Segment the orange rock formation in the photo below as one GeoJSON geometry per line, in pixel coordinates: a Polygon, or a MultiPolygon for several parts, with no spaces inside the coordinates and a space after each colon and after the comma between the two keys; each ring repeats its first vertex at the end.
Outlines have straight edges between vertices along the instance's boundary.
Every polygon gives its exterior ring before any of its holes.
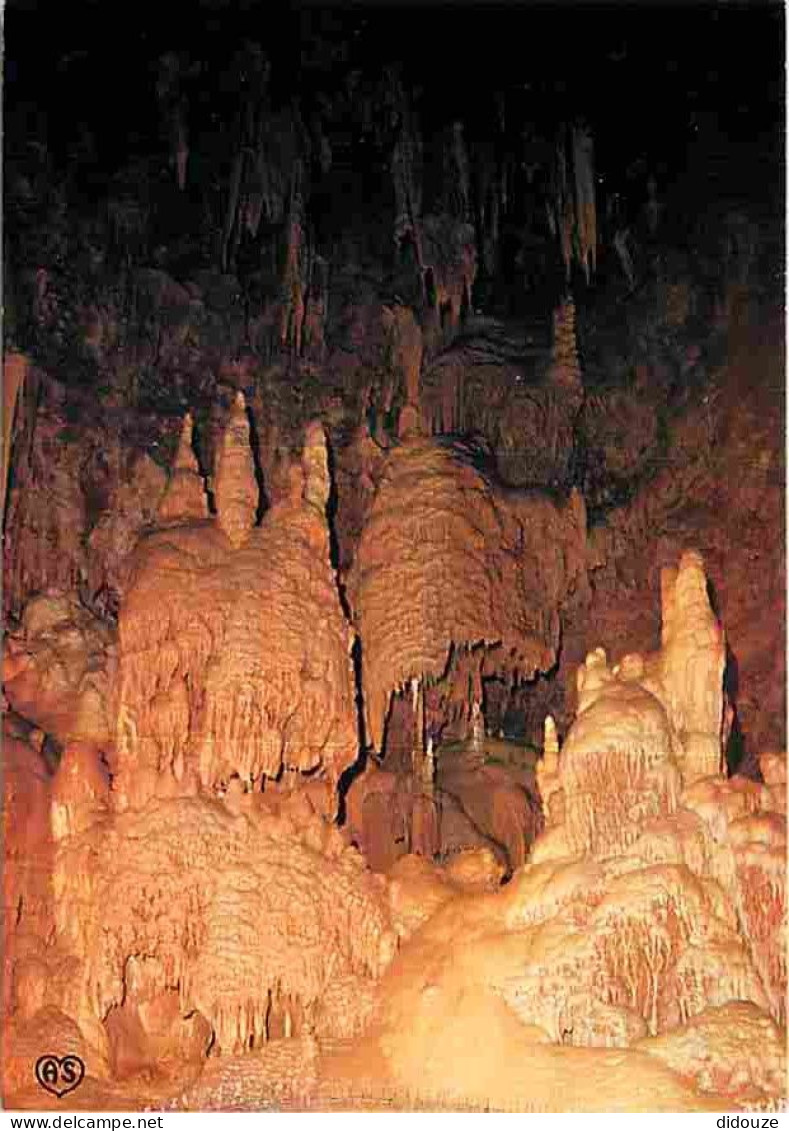
{"type": "Polygon", "coordinates": [[[729,709],[723,688],[726,637],[710,605],[702,559],[691,551],[663,575],[661,647],[611,663],[600,647],[578,669],[576,713],[563,743],[550,716],[536,777],[543,813],[532,807],[528,783],[490,764],[481,705],[486,671],[526,678],[556,662],[562,604],[585,585],[584,506],[494,488],[466,449],[411,437],[383,456],[370,483],[348,593],[362,640],[361,689],[368,733],[379,748],[397,702],[401,764],[394,770],[371,765],[346,789],[340,780],[359,755],[351,631],[332,568],[326,509],[331,486],[324,429],[309,426],[300,458],[283,467],[278,500],[258,522],[258,484],[243,396],[237,396],[220,446],[211,515],[187,417],[170,482],[132,556],[116,633],[62,593],[47,592],[29,603],[6,652],[6,865],[4,887],[4,1096],[23,1106],[41,1106],[32,1068],[42,1049],[82,1056],[88,1066],[81,1102],[93,1107],[448,1106],[533,1110],[704,1110],[777,1106],[785,1100],[785,758],[762,757],[763,784],[723,776],[729,709]],[[469,738],[454,760],[432,744],[436,719],[469,738]],[[445,865],[430,858],[451,844],[445,865]]]}
{"type": "Polygon", "coordinates": [[[318,772],[334,783],[357,756],[357,737],[350,631],[341,609],[330,560],[329,533],[325,513],[329,487],[324,438],[319,427],[308,430],[302,461],[290,471],[290,494],[268,512],[259,526],[254,526],[258,495],[243,397],[239,393],[223,444],[216,480],[217,518],[209,518],[189,441],[191,422],[187,421],[176,470],[160,509],[160,526],[142,539],[135,555],[132,579],[119,619],[120,652],[115,797],[119,807],[142,805],[148,798],[224,786],[236,775],[245,783],[278,777],[282,768],[318,772]]]}
{"type": "MultiPolygon", "coordinates": [[[[663,647],[654,657],[628,657],[611,669],[601,649],[591,654],[579,675],[578,715],[560,751],[552,722],[546,725],[546,755],[538,776],[548,808],[548,826],[525,866],[500,893],[471,900],[448,894],[439,878],[397,876],[398,887],[408,882],[423,924],[382,980],[374,1041],[390,1083],[410,1093],[422,1088],[464,1104],[487,1103],[530,1110],[632,1110],[642,1104],[648,1110],[775,1102],[785,1090],[785,867],[785,823],[773,807],[771,787],[726,779],[718,772],[724,707],[722,691],[723,636],[707,602],[705,575],[698,554],[687,554],[663,582],[663,647]],[[758,1032],[765,1045],[758,1063],[748,1057],[748,1035],[758,1032]],[[734,1066],[729,1058],[740,1039],[745,1041],[734,1066]],[[481,1026],[487,1034],[484,1051],[477,1040],[481,1026]],[[616,1061],[602,1050],[622,1049],[616,1061]],[[665,1076],[665,1064],[684,1078],[665,1076]]],[[[765,760],[766,777],[782,777],[775,760],[765,760]]]]}
{"type": "Polygon", "coordinates": [[[412,680],[438,680],[447,668],[452,646],[482,642],[500,650],[500,667],[528,678],[553,666],[559,641],[559,607],[569,592],[585,582],[585,515],[582,500],[574,493],[564,508],[537,494],[517,495],[494,490],[467,450],[415,439],[391,450],[363,531],[349,582],[349,595],[363,643],[363,685],[368,739],[380,750],[391,695],[412,680]]]}

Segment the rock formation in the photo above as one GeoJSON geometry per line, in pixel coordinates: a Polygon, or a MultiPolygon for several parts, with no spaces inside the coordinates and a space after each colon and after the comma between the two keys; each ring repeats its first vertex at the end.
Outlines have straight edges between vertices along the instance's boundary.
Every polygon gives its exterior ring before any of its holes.
{"type": "MultiPolygon", "coordinates": [[[[202,456],[216,504],[213,514],[187,415],[169,477],[151,457],[110,446],[101,472],[99,424],[88,440],[64,436],[63,390],[49,389],[25,442],[30,464],[11,490],[9,563],[14,619],[4,654],[6,863],[4,889],[5,1093],[30,1100],[32,1067],[42,1047],[82,1056],[90,1068],[83,1095],[98,1108],[127,1102],[176,1107],[320,1103],[347,1087],[362,1107],[374,1093],[397,1101],[557,1110],[777,1106],[784,1096],[786,1007],[785,756],[770,752],[759,760],[761,782],[726,776],[724,753],[734,718],[726,639],[700,554],[683,552],[676,567],[661,550],[659,648],[628,653],[615,635],[585,655],[565,696],[566,714],[544,718],[543,759],[491,733],[496,686],[509,690],[569,662],[564,636],[588,606],[590,565],[600,598],[609,570],[622,568],[644,500],[588,538],[582,497],[502,488],[487,445],[430,437],[431,384],[423,385],[424,328],[405,310],[390,319],[392,366],[370,404],[407,407],[397,431],[338,418],[341,447],[334,470],[321,420],[287,436],[267,417],[265,433],[277,450],[255,454],[246,398],[235,390],[202,456]],[[299,1089],[287,1089],[277,1075],[304,1061],[299,1089]],[[267,511],[261,498],[261,465],[272,478],[267,511]]],[[[539,388],[557,410],[548,433],[562,438],[538,482],[560,481],[582,392],[571,305],[556,314],[554,356],[539,388]]]]}
{"type": "Polygon", "coordinates": [[[555,662],[560,630],[559,609],[569,591],[584,584],[585,515],[581,498],[574,494],[563,508],[537,493],[524,496],[499,494],[475,465],[472,451],[414,439],[392,450],[362,534],[348,588],[356,623],[363,640],[363,681],[367,735],[377,750],[382,746],[384,725],[393,692],[412,679],[436,681],[445,673],[453,646],[483,643],[498,650],[496,664],[526,680],[555,662]]]}
{"type": "Polygon", "coordinates": [[[113,727],[109,704],[114,684],[116,665],[116,644],[114,628],[96,617],[70,595],[57,591],[48,591],[32,599],[25,607],[17,630],[7,636],[3,661],[3,684],[7,700],[18,714],[33,721],[62,746],[81,741],[91,743],[98,749],[107,749],[113,727]]]}
{"type": "Polygon", "coordinates": [[[437,356],[426,361],[421,382],[420,405],[423,431],[433,435],[479,433],[487,439],[494,453],[498,475],[510,486],[553,488],[567,486],[572,480],[572,470],[576,454],[576,428],[585,396],[578,354],[575,307],[572,297],[565,298],[554,311],[550,353],[547,358],[542,326],[516,334],[507,324],[485,316],[471,317],[462,335],[437,356]]]}
{"type": "Polygon", "coordinates": [[[77,3],[46,38],[28,4],[9,5],[3,248],[3,923],[2,1107],[95,1111],[266,1110],[775,1111],[786,1108],[786,734],[784,360],[781,31],[776,12],[686,17],[573,16],[580,51],[568,65],[566,13],[452,15],[453,67],[434,67],[431,24],[446,38],[446,12],[326,14],[305,5],[269,43],[250,5],[196,5],[185,40],[164,56],[128,15],[113,122],[83,94],[102,89],[118,8],[77,3]],[[612,108],[659,85],[667,47],[674,79],[655,118],[625,132],[612,108]],[[43,1053],[84,1062],[84,1078],[63,1100],[42,1088],[35,1065],[43,1053]],[[495,83],[477,82],[480,58],[496,58],[495,83]],[[741,55],[760,59],[760,81],[749,85],[741,55]],[[48,99],[46,79],[69,74],[48,99]]]}
{"type": "MultiPolygon", "coordinates": [[[[530,1110],[615,1110],[643,1103],[650,1108],[774,1102],[785,1086],[785,869],[777,867],[785,852],[785,828],[768,787],[722,776],[709,757],[715,735],[720,753],[722,711],[722,632],[710,610],[701,560],[690,552],[664,580],[664,646],[654,657],[627,657],[611,669],[601,648],[589,656],[579,675],[578,714],[559,752],[554,723],[546,724],[545,762],[538,775],[547,802],[548,828],[535,844],[530,859],[501,892],[471,902],[450,896],[437,877],[410,886],[421,929],[404,947],[382,982],[375,1041],[392,1087],[452,1096],[455,1103],[517,1104],[530,1110]],[[757,1030],[765,1044],[758,1062],[733,1046],[757,1030]],[[479,1017],[485,1017],[486,1050],[478,1045],[479,1017]],[[684,1081],[664,1075],[664,1065],[681,1071],[684,1081]],[[604,1048],[621,1049],[616,1068],[604,1048]],[[600,1090],[596,1096],[587,1086],[593,1074],[600,1090]]],[[[768,758],[766,776],[777,772],[768,758]]]]}
{"type": "Polygon", "coordinates": [[[394,944],[380,888],[364,870],[362,858],[313,812],[295,820],[285,807],[266,804],[264,796],[246,793],[237,814],[220,800],[189,798],[149,803],[144,810],[98,820],[87,831],[59,842],[55,870],[57,933],[61,947],[85,958],[71,987],[71,1012],[84,1032],[101,1041],[100,1024],[114,1025],[131,1023],[129,1012],[136,1009],[148,1044],[155,1040],[152,1009],[165,1010],[167,994],[174,994],[175,1015],[184,1019],[195,1011],[205,1019],[222,1054],[239,1053],[278,1036],[297,1035],[308,1023],[334,976],[378,977],[391,958],[394,944]]]}
{"type": "MultiPolygon", "coordinates": [[[[48,594],[30,603],[6,660],[6,689],[16,709],[39,718],[64,744],[57,764],[42,758],[43,734],[12,715],[8,746],[13,774],[4,802],[11,829],[5,897],[7,1089],[26,1095],[40,1038],[83,1056],[91,1067],[86,1094],[100,1107],[130,1088],[153,1104],[254,1107],[257,1087],[282,1103],[319,1103],[328,1090],[363,1105],[388,1094],[402,1101],[536,1110],[657,1108],[690,1110],[779,1101],[785,1073],[785,760],[773,754],[763,759],[764,785],[723,776],[722,751],[726,736],[725,635],[711,607],[702,559],[691,551],[663,575],[661,647],[611,664],[602,648],[591,652],[577,674],[576,714],[563,743],[549,717],[537,775],[545,832],[515,778],[491,763],[482,707],[484,660],[528,674],[553,662],[564,595],[583,583],[583,509],[493,489],[466,452],[414,439],[389,452],[362,534],[349,589],[364,641],[362,676],[370,735],[381,737],[392,694],[402,687],[403,769],[366,768],[344,795],[347,833],[336,827],[338,779],[358,754],[349,630],[334,583],[325,510],[331,486],[323,429],[311,426],[279,500],[255,526],[249,471],[231,477],[234,545],[205,504],[188,419],[155,527],[139,541],[119,616],[119,675],[97,692],[104,714],[83,710],[89,672],[106,671],[114,634],[64,598],[48,594]],[[434,722],[443,712],[472,731],[464,754],[434,751],[434,722]],[[433,860],[462,815],[477,830],[476,848],[459,839],[444,868],[433,860]],[[308,1064],[298,1092],[282,1088],[275,1074],[298,1053],[308,1064]],[[743,1054],[751,1039],[761,1043],[758,1061],[743,1054]],[[409,598],[393,617],[392,592],[409,598]]],[[[224,451],[224,470],[253,467],[235,448],[248,442],[241,400],[224,451]]]]}
{"type": "Polygon", "coordinates": [[[163,525],[143,538],[135,554],[133,578],[119,618],[120,656],[114,795],[119,806],[142,804],[149,796],[218,788],[236,775],[245,783],[277,777],[283,768],[320,772],[331,785],[356,758],[357,741],[350,631],[342,612],[330,560],[329,535],[325,513],[329,486],[322,430],[309,430],[301,463],[290,468],[291,494],[266,513],[260,526],[252,528],[258,500],[243,399],[239,396],[222,449],[216,487],[218,516],[209,519],[199,501],[197,470],[189,465],[187,421],[177,470],[160,509],[163,525]]]}
{"type": "Polygon", "coordinates": [[[10,462],[10,454],[12,439],[14,432],[14,420],[18,402],[22,397],[25,383],[30,367],[30,360],[22,354],[10,353],[5,357],[3,367],[3,443],[2,494],[0,498],[0,514],[4,514],[10,462]]]}

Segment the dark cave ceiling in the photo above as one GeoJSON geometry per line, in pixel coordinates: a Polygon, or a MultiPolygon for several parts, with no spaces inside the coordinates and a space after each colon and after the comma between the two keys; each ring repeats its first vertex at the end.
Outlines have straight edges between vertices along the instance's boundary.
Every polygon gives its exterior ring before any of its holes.
{"type": "Polygon", "coordinates": [[[7,152],[23,137],[44,133],[51,156],[66,164],[87,144],[96,168],[108,174],[135,153],[148,154],[160,143],[156,99],[157,60],[166,52],[178,52],[188,90],[193,136],[223,120],[244,79],[244,45],[255,44],[272,63],[267,93],[273,104],[285,105],[298,94],[303,112],[320,110],[322,95],[339,91],[353,74],[360,85],[375,81],[387,63],[397,62],[415,99],[425,132],[461,117],[471,135],[483,137],[504,104],[513,129],[528,121],[545,127],[581,114],[591,123],[596,139],[598,172],[616,180],[641,160],[669,173],[681,168],[701,129],[731,143],[750,142],[781,127],[784,104],[784,22],[781,4],[670,5],[514,4],[375,5],[263,4],[254,0],[204,0],[156,7],[91,0],[65,4],[10,0],[5,11],[5,89],[7,152]]]}

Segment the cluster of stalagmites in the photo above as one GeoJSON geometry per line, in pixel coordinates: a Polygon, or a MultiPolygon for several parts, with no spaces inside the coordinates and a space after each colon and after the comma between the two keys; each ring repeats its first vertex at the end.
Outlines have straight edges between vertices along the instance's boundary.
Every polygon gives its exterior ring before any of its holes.
{"type": "Polygon", "coordinates": [[[255,526],[258,492],[243,396],[239,394],[220,450],[214,491],[219,515],[209,516],[187,425],[171,484],[160,506],[158,526],[138,544],[131,570],[131,583],[119,617],[120,654],[114,794],[118,808],[139,807],[153,796],[163,797],[216,788],[237,776],[246,786],[288,771],[319,771],[330,793],[357,753],[351,633],[341,607],[330,560],[329,532],[325,512],[329,489],[325,440],[319,425],[308,430],[301,462],[290,469],[289,492],[255,526]]]}
{"type": "MultiPolygon", "coordinates": [[[[301,459],[290,468],[287,494],[257,524],[258,490],[243,396],[238,396],[219,452],[214,487],[217,515],[211,515],[192,445],[192,422],[187,416],[170,483],[159,504],[156,524],[140,539],[132,556],[116,634],[76,602],[52,591],[30,602],[3,658],[5,695],[19,715],[40,722],[8,740],[19,782],[10,774],[5,795],[9,873],[5,902],[7,931],[13,942],[8,989],[14,1030],[52,1013],[70,1019],[97,1058],[120,1076],[203,1057],[208,1049],[239,1052],[302,1029],[354,1031],[354,1012],[331,998],[330,987],[344,983],[363,1015],[366,982],[379,974],[394,945],[380,889],[335,825],[338,777],[358,754],[350,629],[341,607],[332,567],[325,510],[330,488],[325,439],[320,425],[308,428],[301,459]],[[24,820],[24,805],[34,806],[31,820],[24,820]],[[38,764],[30,783],[24,771],[38,764]]],[[[23,1083],[14,1077],[13,1055],[6,1088],[23,1083]]]]}
{"type": "Polygon", "coordinates": [[[362,641],[361,687],[367,734],[378,751],[398,710],[410,732],[401,780],[370,764],[346,795],[346,827],[338,827],[339,780],[359,754],[351,632],[332,570],[326,508],[331,483],[323,430],[312,425],[275,505],[258,521],[258,486],[244,401],[238,396],[217,455],[211,514],[187,419],[172,475],[152,527],[134,549],[115,639],[95,628],[76,604],[50,593],[30,604],[4,660],[5,694],[21,716],[35,718],[63,749],[56,768],[42,731],[11,720],[6,740],[6,1095],[25,1094],[40,1049],[84,1056],[91,1079],[150,1086],[159,1102],[178,1091],[186,1106],[257,1106],[301,1057],[303,1089],[374,1087],[404,1097],[527,1109],[675,1110],[779,1102],[785,1076],[785,759],[762,758],[763,785],[725,777],[721,766],[731,715],[723,690],[726,638],[710,607],[702,561],[692,552],[663,577],[661,648],[611,663],[599,648],[577,672],[577,715],[562,743],[549,717],[537,780],[545,826],[526,860],[526,842],[541,827],[528,805],[480,762],[487,742],[480,706],[486,662],[515,679],[547,670],[556,660],[561,605],[585,584],[585,518],[579,497],[559,503],[494,489],[467,450],[405,436],[378,470],[349,579],[348,597],[362,641]],[[442,790],[470,822],[496,834],[437,864],[442,790]],[[399,823],[411,853],[374,873],[347,833],[374,854],[375,830],[399,823]],[[440,721],[470,735],[464,763],[443,765],[433,743],[440,721]],[[462,799],[469,774],[484,784],[477,807],[462,799]],[[507,848],[504,863],[488,842],[507,848]]]}
{"type": "Polygon", "coordinates": [[[549,717],[538,776],[547,824],[525,865],[502,891],[469,904],[449,897],[444,877],[426,873],[400,880],[426,914],[408,919],[423,929],[399,955],[386,977],[381,1038],[400,1084],[416,1088],[420,1072],[438,1095],[505,1106],[533,1102],[557,1111],[578,1108],[666,1110],[713,1105],[778,1103],[785,1094],[786,952],[785,924],[785,758],[772,754],[761,759],[765,784],[724,777],[721,768],[728,713],[723,688],[725,637],[710,607],[702,561],[688,552],[678,568],[664,573],[662,647],[653,655],[628,655],[611,667],[602,648],[591,653],[578,673],[577,714],[562,745],[549,717]],[[478,1048],[479,1017],[485,1017],[486,1049],[478,1048]],[[605,1049],[627,1050],[615,1061],[605,1049]]]}

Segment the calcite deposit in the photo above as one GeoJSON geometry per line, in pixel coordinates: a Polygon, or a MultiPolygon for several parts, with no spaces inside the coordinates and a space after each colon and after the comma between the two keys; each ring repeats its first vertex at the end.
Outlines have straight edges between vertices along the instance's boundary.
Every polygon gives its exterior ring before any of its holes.
{"type": "Polygon", "coordinates": [[[554,665],[560,636],[560,608],[569,593],[585,583],[585,513],[582,498],[573,493],[562,506],[539,493],[509,494],[493,488],[468,449],[414,438],[393,450],[383,471],[361,537],[348,587],[354,618],[363,640],[363,680],[367,736],[379,750],[392,693],[413,679],[436,681],[447,671],[452,647],[482,643],[498,650],[500,668],[527,678],[554,665]]]}
{"type": "Polygon", "coordinates": [[[110,702],[117,661],[115,633],[107,623],[96,617],[70,594],[49,590],[28,601],[16,630],[6,638],[3,659],[3,683],[6,699],[19,715],[36,721],[41,728],[62,746],[79,741],[89,742],[102,749],[107,749],[112,728],[110,702]]]}
{"type": "MultiPolygon", "coordinates": [[[[317,792],[263,761],[263,771],[223,743],[224,763],[205,759],[205,730],[183,723],[180,767],[160,755],[165,728],[151,731],[153,742],[123,747],[112,775],[99,753],[102,742],[67,741],[58,765],[34,764],[35,733],[6,737],[17,768],[5,803],[12,830],[21,829],[20,803],[27,805],[26,840],[7,844],[6,934],[9,1013],[7,1087],[24,1091],[34,1050],[22,1032],[46,1032],[82,1051],[99,1091],[146,1081],[146,1094],[182,1096],[177,1106],[249,1106],[256,1102],[317,1103],[328,1093],[374,1104],[386,1095],[410,1102],[563,1110],[627,1110],[648,1100],[650,1111],[777,1103],[785,1082],[785,827],[774,789],[785,775],[775,755],[764,758],[765,784],[726,779],[721,771],[723,632],[709,605],[702,560],[690,551],[664,579],[662,644],[655,654],[625,656],[613,666],[598,648],[578,671],[576,717],[562,743],[549,716],[536,778],[547,825],[527,852],[509,845],[508,884],[500,886],[505,869],[489,847],[466,848],[442,866],[431,861],[442,843],[439,827],[486,742],[478,721],[465,755],[435,781],[369,768],[345,795],[345,824],[359,848],[334,823],[332,762],[317,765],[329,778],[317,792]],[[275,1070],[302,1043],[307,1065],[298,1087],[283,1091],[275,1070]],[[390,850],[402,835],[406,856],[390,850]],[[479,1050],[479,1025],[489,1037],[479,1050]]],[[[170,484],[187,518],[165,500],[160,529],[144,542],[131,607],[149,570],[173,562],[184,591],[187,569],[216,569],[220,594],[237,553],[198,503],[199,476],[189,451],[189,420],[170,484]],[[198,531],[203,536],[201,557],[187,550],[198,531]]],[[[320,432],[311,430],[289,503],[267,516],[297,548],[293,532],[325,529],[326,468],[320,432]]],[[[508,844],[494,814],[467,800],[466,810],[491,843],[508,844]]],[[[224,673],[225,653],[188,670],[209,704],[213,672],[224,673]]],[[[148,638],[147,663],[166,656],[174,679],[180,656],[164,636],[158,646],[148,638]]],[[[121,611],[121,679],[129,679],[126,615],[121,611]]],[[[118,717],[131,734],[129,722],[141,708],[121,695],[118,717]]],[[[288,559],[268,556],[263,567],[288,577],[288,559]]],[[[242,623],[229,613],[218,621],[243,641],[242,623]]],[[[483,774],[476,784],[495,800],[497,786],[483,774]]],[[[516,836],[526,819],[514,811],[516,836]]]]}
{"type": "MultiPolygon", "coordinates": [[[[207,1023],[204,1053],[211,1042],[216,1053],[237,1054],[275,1038],[296,1035],[311,1026],[333,977],[378,978],[395,949],[382,888],[365,870],[362,858],[309,808],[301,815],[247,793],[237,801],[186,798],[150,803],[144,810],[97,821],[82,834],[59,843],[54,875],[58,944],[87,959],[71,987],[73,1015],[84,1033],[94,1032],[121,1007],[138,1009],[145,1030],[146,1005],[174,993],[180,1019],[198,1013],[207,1023]]],[[[331,1016],[320,1021],[321,1031],[331,1034],[331,1016]]]]}
{"type": "Polygon", "coordinates": [[[200,0],[163,36],[141,26],[138,5],[59,4],[12,3],[4,14],[3,184],[2,791],[3,864],[0,1098],[3,1108],[40,1112],[624,1112],[776,1113],[787,1109],[785,378],[784,31],[777,5],[686,7],[674,13],[546,6],[396,10],[298,4],[273,26],[260,1],[200,0]]]}
{"type": "Polygon", "coordinates": [[[217,516],[209,516],[190,442],[191,420],[186,422],[174,474],[159,510],[159,525],[144,536],[136,550],[129,589],[119,615],[119,659],[114,796],[118,807],[137,807],[153,796],[167,796],[195,789],[224,788],[235,776],[247,785],[278,776],[283,769],[317,772],[334,785],[358,752],[351,655],[352,634],[342,611],[332,569],[325,507],[328,500],[325,442],[320,429],[308,431],[302,459],[289,470],[290,493],[256,525],[258,493],[243,397],[239,394],[223,441],[216,484],[217,516]]]}

